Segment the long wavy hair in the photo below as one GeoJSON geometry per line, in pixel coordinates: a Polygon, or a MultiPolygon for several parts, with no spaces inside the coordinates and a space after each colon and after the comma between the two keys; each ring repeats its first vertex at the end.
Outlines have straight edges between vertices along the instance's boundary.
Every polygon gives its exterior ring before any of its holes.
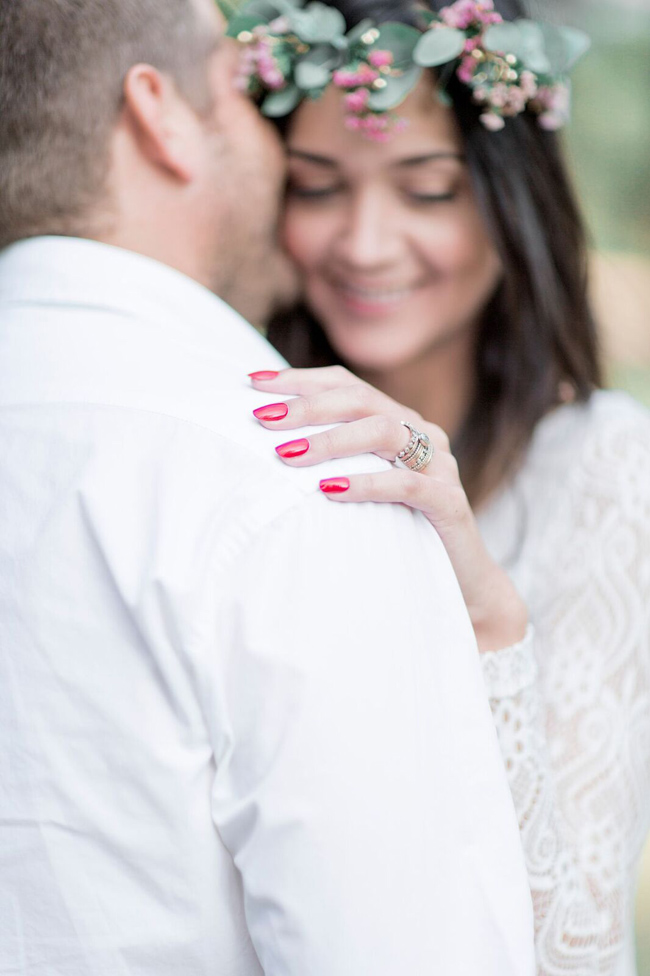
{"type": "MultiPolygon", "coordinates": [[[[587,401],[594,389],[603,386],[597,334],[587,295],[587,252],[585,231],[556,135],[542,129],[528,112],[509,120],[502,131],[495,133],[485,130],[468,88],[454,78],[449,88],[476,196],[489,233],[501,259],[504,272],[498,288],[482,312],[477,335],[475,366],[477,379],[474,399],[452,444],[466,492],[474,506],[517,473],[538,422],[558,403],[559,384],[568,384],[576,401],[587,401]]],[[[304,303],[273,316],[268,332],[269,340],[295,368],[345,364],[332,348],[319,322],[304,303]]],[[[367,17],[379,23],[389,20],[415,24],[418,16],[412,3],[376,0],[338,0],[333,5],[344,13],[349,29],[367,17]]],[[[525,15],[518,0],[496,0],[496,7],[506,20],[525,15]]],[[[436,11],[446,5],[436,0],[429,5],[436,11]]]]}

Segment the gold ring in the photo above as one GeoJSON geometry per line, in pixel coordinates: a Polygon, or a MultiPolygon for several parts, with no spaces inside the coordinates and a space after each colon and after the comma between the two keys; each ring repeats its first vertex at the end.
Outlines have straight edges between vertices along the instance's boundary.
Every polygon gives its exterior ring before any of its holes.
{"type": "Polygon", "coordinates": [[[411,470],[415,472],[419,472],[425,469],[432,460],[434,453],[434,448],[428,435],[419,431],[410,423],[402,421],[402,425],[408,428],[411,433],[411,435],[408,445],[395,457],[395,462],[400,461],[411,470]]]}

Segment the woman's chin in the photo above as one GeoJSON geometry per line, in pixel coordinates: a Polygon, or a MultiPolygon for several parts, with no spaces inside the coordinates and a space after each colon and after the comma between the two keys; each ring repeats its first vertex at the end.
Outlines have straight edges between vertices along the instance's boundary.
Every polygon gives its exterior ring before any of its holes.
{"type": "Polygon", "coordinates": [[[331,345],[341,359],[352,371],[383,374],[399,370],[416,361],[422,353],[422,347],[407,346],[403,342],[388,343],[376,337],[359,341],[351,341],[351,337],[347,334],[340,342],[337,336],[330,333],[328,337],[331,345]]]}

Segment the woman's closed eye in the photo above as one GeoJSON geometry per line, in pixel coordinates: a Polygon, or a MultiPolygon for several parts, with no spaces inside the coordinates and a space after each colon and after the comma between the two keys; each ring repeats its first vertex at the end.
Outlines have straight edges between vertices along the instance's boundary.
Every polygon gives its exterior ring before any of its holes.
{"type": "Polygon", "coordinates": [[[452,202],[455,200],[457,195],[455,191],[451,191],[443,193],[426,193],[410,191],[405,191],[405,196],[412,202],[416,204],[438,204],[452,202]]]}
{"type": "Polygon", "coordinates": [[[344,188],[339,184],[334,184],[314,185],[300,184],[290,180],[287,186],[287,194],[299,199],[312,199],[316,200],[334,196],[334,195],[339,192],[344,188]]]}
{"type": "MultiPolygon", "coordinates": [[[[287,194],[297,199],[318,201],[331,198],[345,189],[341,184],[310,186],[289,182],[287,189],[287,194]]],[[[418,192],[410,190],[402,190],[402,195],[408,203],[418,205],[430,205],[447,203],[455,200],[457,195],[455,191],[432,193],[418,192]]]]}

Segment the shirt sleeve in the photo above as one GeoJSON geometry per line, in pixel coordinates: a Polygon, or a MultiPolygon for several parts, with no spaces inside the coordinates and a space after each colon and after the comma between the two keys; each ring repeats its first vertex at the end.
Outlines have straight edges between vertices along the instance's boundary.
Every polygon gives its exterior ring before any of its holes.
{"type": "Polygon", "coordinates": [[[618,972],[632,915],[637,866],[650,822],[650,486],[650,454],[647,424],[623,428],[616,423],[599,432],[574,470],[556,524],[539,556],[538,575],[544,578],[544,592],[535,623],[521,644],[482,656],[483,671],[520,826],[535,911],[538,975],[612,976],[618,972]]]}
{"type": "Polygon", "coordinates": [[[213,819],[242,876],[248,928],[266,976],[426,976],[435,971],[446,975],[521,976],[534,972],[532,909],[513,807],[484,690],[476,646],[457,583],[438,537],[418,514],[401,507],[333,504],[320,496],[312,496],[269,526],[232,568],[220,610],[217,671],[205,705],[212,717],[216,772],[213,791],[213,819]]]}

